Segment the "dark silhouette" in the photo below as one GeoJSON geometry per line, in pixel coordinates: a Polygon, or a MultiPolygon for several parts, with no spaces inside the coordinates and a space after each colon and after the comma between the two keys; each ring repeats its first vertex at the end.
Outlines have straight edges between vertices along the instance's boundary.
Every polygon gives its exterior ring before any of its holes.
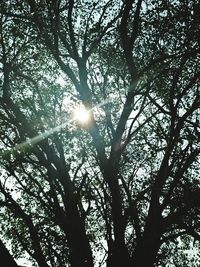
{"type": "MultiPolygon", "coordinates": [[[[200,205],[199,174],[199,101],[200,62],[199,29],[199,3],[195,1],[149,0],[126,1],[32,0],[23,1],[13,0],[5,0],[0,2],[0,149],[0,169],[2,173],[0,183],[0,219],[2,240],[9,240],[12,244],[12,253],[15,258],[28,254],[30,261],[41,267],[97,267],[105,266],[146,267],[174,265],[181,267],[189,266],[191,261],[194,267],[198,266],[199,257],[196,252],[200,238],[199,209],[200,205]],[[73,117],[74,111],[78,106],[84,106],[89,115],[87,124],[73,117]],[[194,255],[187,255],[184,251],[194,249],[194,255]]],[[[12,262],[3,245],[2,250],[12,262]]]]}

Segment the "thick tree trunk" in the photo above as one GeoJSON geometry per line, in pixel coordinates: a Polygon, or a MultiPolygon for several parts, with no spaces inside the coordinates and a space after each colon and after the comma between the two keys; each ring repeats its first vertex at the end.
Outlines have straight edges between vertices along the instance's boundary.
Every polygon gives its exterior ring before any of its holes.
{"type": "Polygon", "coordinates": [[[64,203],[65,211],[62,209],[58,203],[56,192],[54,192],[54,198],[57,203],[56,209],[55,210],[56,222],[62,229],[65,232],[67,240],[69,251],[69,261],[71,267],[94,267],[92,253],[88,237],[87,237],[84,220],[81,216],[79,210],[73,183],[71,181],[69,174],[68,174],[63,152],[61,149],[58,154],[62,155],[62,159],[58,158],[55,151],[50,147],[45,147],[48,156],[51,161],[55,166],[57,170],[51,168],[48,174],[51,181],[55,177],[59,177],[60,182],[64,190],[63,203],[64,203]]]}
{"type": "Polygon", "coordinates": [[[141,266],[148,267],[153,267],[157,260],[157,256],[161,243],[160,239],[161,239],[162,232],[161,217],[160,213],[156,207],[153,207],[150,212],[146,222],[146,224],[143,235],[141,239],[137,245],[133,256],[133,267],[137,267],[141,266]]]}
{"type": "Polygon", "coordinates": [[[79,216],[78,220],[77,218],[71,220],[69,227],[67,231],[68,236],[68,240],[70,247],[71,250],[69,259],[72,267],[93,267],[93,259],[89,241],[85,233],[85,228],[83,222],[81,222],[81,218],[79,216]]]}
{"type": "Polygon", "coordinates": [[[131,260],[126,247],[124,246],[120,248],[120,247],[118,244],[117,246],[113,248],[113,250],[109,252],[109,255],[107,261],[107,267],[119,266],[132,267],[131,260]]]}
{"type": "Polygon", "coordinates": [[[70,251],[69,252],[69,259],[72,267],[93,267],[93,260],[92,253],[90,245],[89,240],[86,234],[85,223],[83,219],[79,213],[77,205],[75,200],[71,199],[70,203],[68,206],[67,215],[67,219],[68,221],[66,225],[65,223],[65,231],[67,238],[69,246],[70,251]]]}
{"type": "Polygon", "coordinates": [[[67,212],[67,216],[62,216],[64,215],[58,212],[57,217],[57,222],[63,230],[65,232],[69,249],[69,258],[70,266],[73,267],[94,267],[92,253],[88,237],[87,238],[84,221],[79,214],[79,213],[76,206],[77,205],[72,202],[71,201],[71,206],[69,207],[67,212]]]}
{"type": "Polygon", "coordinates": [[[146,267],[153,267],[156,262],[158,252],[160,245],[160,239],[158,236],[152,235],[150,232],[149,236],[144,236],[141,241],[136,248],[133,259],[133,267],[145,266],[146,267]]]}
{"type": "Polygon", "coordinates": [[[77,207],[74,207],[74,204],[72,203],[71,207],[69,207],[67,216],[62,213],[60,213],[58,209],[56,216],[56,222],[61,228],[64,232],[66,236],[68,246],[69,250],[69,262],[71,267],[94,267],[92,253],[88,237],[87,238],[84,222],[82,218],[80,216],[78,212],[77,207]]]}
{"type": "Polygon", "coordinates": [[[112,210],[113,228],[114,238],[113,245],[111,251],[109,251],[109,255],[107,263],[107,267],[118,266],[124,266],[129,267],[130,265],[131,260],[127,247],[125,243],[125,226],[126,224],[125,219],[123,215],[122,208],[122,201],[119,184],[118,183],[118,174],[115,167],[111,164],[113,163],[109,161],[108,164],[105,169],[104,175],[105,179],[108,183],[112,198],[111,205],[112,210]]]}
{"type": "Polygon", "coordinates": [[[18,266],[13,258],[5,246],[0,239],[0,253],[1,261],[4,267],[18,267],[18,266]]]}

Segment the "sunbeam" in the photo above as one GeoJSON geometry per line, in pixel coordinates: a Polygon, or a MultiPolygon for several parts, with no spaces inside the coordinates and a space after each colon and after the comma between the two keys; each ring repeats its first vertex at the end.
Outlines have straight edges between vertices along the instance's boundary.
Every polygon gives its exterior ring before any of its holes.
{"type": "Polygon", "coordinates": [[[6,155],[13,154],[16,152],[21,152],[21,151],[29,146],[33,146],[45,139],[51,135],[56,132],[58,132],[62,129],[65,129],[68,123],[71,122],[77,121],[82,123],[86,123],[89,119],[89,113],[93,111],[94,109],[105,105],[111,102],[108,100],[106,100],[95,106],[89,110],[86,110],[84,106],[80,108],[76,109],[75,109],[73,117],[70,120],[63,123],[40,134],[21,143],[16,145],[16,146],[11,149],[5,151],[1,153],[0,152],[0,157],[4,157],[6,155]]]}

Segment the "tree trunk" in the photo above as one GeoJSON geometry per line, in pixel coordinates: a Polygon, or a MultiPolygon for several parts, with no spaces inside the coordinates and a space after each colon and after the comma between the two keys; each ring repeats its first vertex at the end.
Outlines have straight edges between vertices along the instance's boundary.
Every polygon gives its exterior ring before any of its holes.
{"type": "Polygon", "coordinates": [[[160,239],[161,239],[162,228],[161,223],[161,218],[159,213],[155,212],[154,214],[150,214],[150,216],[148,216],[147,221],[142,238],[141,239],[137,245],[133,256],[133,267],[143,266],[146,267],[153,267],[157,260],[158,251],[160,247],[161,243],[160,239]]]}
{"type": "Polygon", "coordinates": [[[127,248],[124,246],[120,248],[119,244],[118,246],[117,244],[109,253],[107,261],[107,267],[119,266],[132,267],[130,256],[129,256],[127,248]]]}
{"type": "Polygon", "coordinates": [[[107,263],[107,267],[118,266],[124,266],[129,267],[130,265],[130,256],[127,247],[125,243],[125,226],[126,224],[125,219],[123,215],[122,208],[122,201],[119,184],[118,181],[117,168],[114,167],[116,166],[112,166],[112,163],[108,162],[108,167],[107,165],[105,171],[104,175],[105,179],[108,183],[112,198],[111,204],[112,212],[113,226],[114,240],[112,248],[112,251],[109,251],[109,255],[107,263]]]}
{"type": "Polygon", "coordinates": [[[87,238],[84,222],[79,213],[75,204],[71,202],[71,206],[68,209],[68,213],[66,217],[61,217],[62,215],[58,218],[58,223],[65,233],[66,234],[69,250],[69,258],[70,266],[75,267],[94,267],[92,253],[88,237],[87,238]]]}
{"type": "Polygon", "coordinates": [[[68,241],[70,245],[69,247],[71,250],[69,259],[72,267],[93,267],[93,259],[89,241],[85,233],[85,229],[82,222],[77,220],[73,220],[70,222],[70,226],[68,230],[68,241]]]}

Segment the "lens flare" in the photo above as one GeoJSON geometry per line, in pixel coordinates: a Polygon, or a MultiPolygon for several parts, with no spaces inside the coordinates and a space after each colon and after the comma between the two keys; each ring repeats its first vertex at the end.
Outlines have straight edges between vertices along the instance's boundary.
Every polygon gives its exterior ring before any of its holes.
{"type": "MultiPolygon", "coordinates": [[[[0,152],[0,158],[10,155],[16,152],[20,152],[30,146],[34,146],[35,145],[41,141],[47,138],[51,135],[55,133],[61,131],[59,130],[65,129],[68,123],[68,121],[67,121],[63,123],[42,133],[19,144],[18,144],[11,149],[5,150],[7,151],[0,152]]],[[[89,110],[86,110],[84,106],[78,108],[74,110],[74,115],[72,119],[71,118],[71,122],[75,121],[82,125],[89,123],[90,119],[90,112],[94,111],[95,108],[98,108],[107,104],[111,102],[110,100],[106,100],[95,106],[89,110]]]]}
{"type": "Polygon", "coordinates": [[[79,123],[84,124],[88,122],[89,122],[90,117],[89,113],[90,112],[86,110],[84,106],[83,107],[79,107],[74,110],[73,115],[73,120],[79,123]]]}

